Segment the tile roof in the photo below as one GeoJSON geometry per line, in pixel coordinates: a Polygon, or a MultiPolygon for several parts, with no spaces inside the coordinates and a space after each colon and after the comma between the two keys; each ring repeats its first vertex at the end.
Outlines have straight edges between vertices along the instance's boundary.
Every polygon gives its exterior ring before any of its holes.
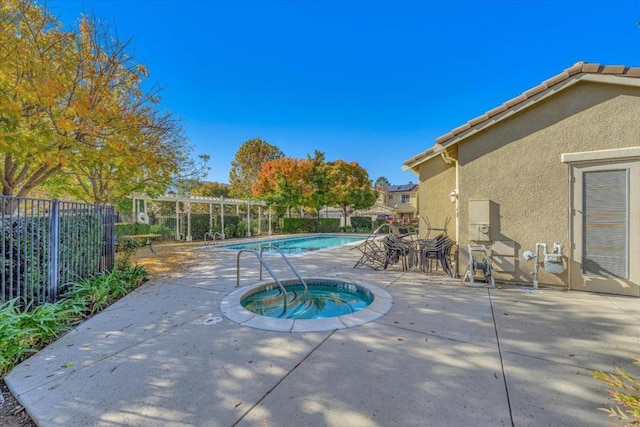
{"type": "MultiPolygon", "coordinates": [[[[590,74],[607,75],[636,78],[640,78],[640,67],[628,67],[621,65],[607,65],[593,64],[581,61],[566,69],[560,73],[544,81],[538,85],[507,101],[498,107],[494,108],[441,136],[435,139],[437,145],[443,146],[461,134],[489,121],[496,116],[525,102],[538,95],[571,78],[580,74],[590,74]]],[[[420,163],[439,151],[435,146],[411,158],[404,163],[404,168],[410,168],[420,163]]]]}

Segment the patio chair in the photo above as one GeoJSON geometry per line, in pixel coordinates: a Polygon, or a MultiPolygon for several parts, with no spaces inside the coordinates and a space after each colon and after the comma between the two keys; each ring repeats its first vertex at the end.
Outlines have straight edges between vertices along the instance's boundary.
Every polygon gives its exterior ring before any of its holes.
{"type": "Polygon", "coordinates": [[[443,271],[450,276],[454,275],[450,260],[451,249],[456,244],[447,234],[442,234],[433,239],[425,239],[418,241],[419,262],[422,272],[427,273],[431,273],[433,270],[433,262],[436,262],[436,270],[439,263],[442,267],[443,271]]]}
{"type": "Polygon", "coordinates": [[[405,271],[411,268],[416,264],[415,259],[416,261],[415,245],[413,241],[393,235],[389,235],[382,239],[382,243],[385,249],[386,257],[384,268],[386,269],[389,265],[401,263],[403,271],[405,271]]]}
{"type": "Polygon", "coordinates": [[[433,228],[427,216],[421,216],[422,220],[425,222],[426,228],[425,239],[429,239],[432,231],[440,231],[441,233],[446,235],[448,230],[448,226],[452,218],[453,217],[446,217],[445,220],[444,226],[441,228],[433,228]]]}
{"type": "Polygon", "coordinates": [[[362,254],[360,258],[353,267],[354,268],[361,266],[366,266],[378,271],[385,266],[386,260],[386,253],[383,247],[376,241],[375,237],[367,238],[367,239],[358,245],[352,248],[360,251],[362,254]]]}

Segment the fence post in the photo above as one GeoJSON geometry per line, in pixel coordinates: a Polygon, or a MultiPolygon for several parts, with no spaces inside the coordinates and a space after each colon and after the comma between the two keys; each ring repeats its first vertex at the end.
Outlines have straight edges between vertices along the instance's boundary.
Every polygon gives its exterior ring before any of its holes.
{"type": "Polygon", "coordinates": [[[60,245],[60,213],[59,202],[57,199],[53,199],[51,204],[50,217],[50,229],[49,240],[50,254],[49,277],[49,288],[48,297],[50,302],[55,302],[58,296],[59,278],[59,267],[60,245]]]}

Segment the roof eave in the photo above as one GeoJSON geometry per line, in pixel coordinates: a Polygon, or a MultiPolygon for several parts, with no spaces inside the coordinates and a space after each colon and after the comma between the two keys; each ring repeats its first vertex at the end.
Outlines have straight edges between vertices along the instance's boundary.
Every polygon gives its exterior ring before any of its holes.
{"type": "Polygon", "coordinates": [[[402,166],[402,170],[405,171],[410,170],[418,175],[418,167],[423,163],[439,155],[439,153],[441,150],[441,146],[437,143],[435,146],[428,149],[406,161],[404,163],[402,166]],[[439,149],[435,147],[440,147],[439,149]]]}
{"type": "Polygon", "coordinates": [[[533,89],[511,100],[468,122],[470,126],[458,133],[453,131],[437,139],[437,143],[445,147],[456,144],[465,139],[498,123],[554,95],[559,92],[568,88],[580,82],[590,82],[621,85],[635,87],[640,87],[640,79],[633,77],[622,76],[607,74],[601,74],[581,73],[570,77],[561,82],[536,93],[529,97],[525,95],[533,89]],[[525,98],[520,101],[519,98],[525,98]]]}

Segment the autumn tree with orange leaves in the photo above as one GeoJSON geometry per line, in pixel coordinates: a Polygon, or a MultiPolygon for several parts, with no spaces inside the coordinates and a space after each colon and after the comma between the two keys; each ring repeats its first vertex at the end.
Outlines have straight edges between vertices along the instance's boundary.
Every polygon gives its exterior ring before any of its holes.
{"type": "Polygon", "coordinates": [[[282,151],[277,147],[260,138],[255,138],[245,141],[239,148],[231,164],[231,169],[229,175],[229,193],[232,197],[241,198],[250,198],[252,194],[252,188],[256,181],[262,167],[265,162],[285,157],[282,151]]]}
{"type": "Polygon", "coordinates": [[[113,32],[95,18],[82,17],[79,27],[69,31],[43,6],[22,0],[4,0],[0,5],[0,91],[0,182],[3,196],[26,196],[37,187],[48,184],[52,192],[74,196],[81,200],[106,203],[135,191],[161,192],[179,176],[184,176],[191,171],[203,172],[204,168],[195,168],[181,127],[171,114],[159,110],[160,97],[157,90],[144,91],[143,82],[149,75],[145,67],[135,62],[128,52],[128,45],[119,41],[113,32]]]}
{"type": "Polygon", "coordinates": [[[338,160],[329,163],[327,168],[328,172],[328,180],[331,190],[329,193],[330,197],[326,204],[340,209],[346,225],[346,218],[356,210],[366,209],[374,205],[376,198],[376,194],[371,188],[371,183],[367,171],[356,162],[346,162],[342,160],[338,160]]]}
{"type": "Polygon", "coordinates": [[[307,177],[311,168],[311,163],[306,159],[298,159],[286,157],[265,162],[262,166],[252,189],[252,193],[255,197],[260,198],[272,206],[276,206],[286,209],[302,206],[303,202],[303,197],[307,191],[307,177]]]}
{"type": "Polygon", "coordinates": [[[271,205],[290,207],[304,206],[310,208],[317,214],[323,206],[327,205],[340,209],[345,219],[356,210],[370,208],[375,202],[376,196],[371,187],[371,182],[366,171],[356,162],[347,162],[340,160],[329,162],[324,162],[324,153],[316,151],[313,157],[309,156],[305,159],[283,158],[269,161],[264,163],[253,187],[253,195],[266,201],[271,205]]]}

